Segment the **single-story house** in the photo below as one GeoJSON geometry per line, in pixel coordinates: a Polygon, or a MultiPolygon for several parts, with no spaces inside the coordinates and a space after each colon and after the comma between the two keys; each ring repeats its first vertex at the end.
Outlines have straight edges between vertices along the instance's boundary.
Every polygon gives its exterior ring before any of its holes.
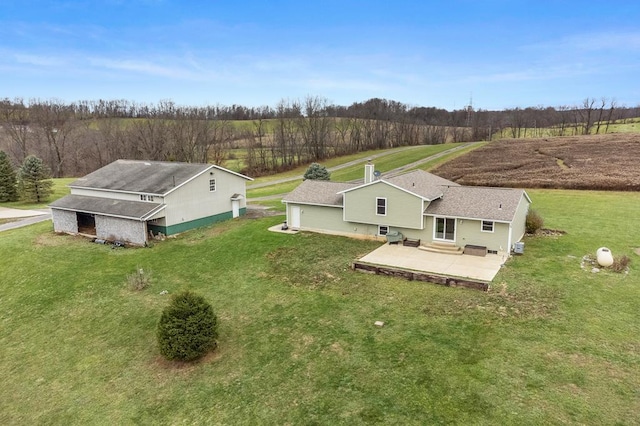
{"type": "Polygon", "coordinates": [[[287,223],[290,228],[352,237],[382,239],[389,233],[400,233],[406,238],[417,240],[424,246],[432,244],[461,247],[470,246],[484,247],[489,253],[510,252],[525,233],[525,222],[531,200],[523,189],[475,187],[464,186],[421,170],[390,177],[380,177],[371,164],[366,164],[364,183],[341,183],[325,181],[306,180],[285,197],[287,223]]]}
{"type": "Polygon", "coordinates": [[[216,165],[188,163],[128,160],[117,160],[69,184],[72,193],[50,204],[55,231],[76,234],[86,234],[107,240],[117,240],[144,246],[151,233],[169,235],[243,215],[246,211],[246,181],[252,179],[216,165]]]}

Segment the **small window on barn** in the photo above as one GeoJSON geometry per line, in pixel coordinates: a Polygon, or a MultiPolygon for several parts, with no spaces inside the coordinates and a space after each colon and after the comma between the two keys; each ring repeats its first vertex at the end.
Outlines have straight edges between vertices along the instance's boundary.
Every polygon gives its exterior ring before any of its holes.
{"type": "Polygon", "coordinates": [[[379,215],[385,216],[386,215],[387,203],[387,199],[385,198],[376,198],[376,214],[379,215]]]}
{"type": "Polygon", "coordinates": [[[494,222],[492,221],[482,221],[482,223],[481,228],[482,232],[494,232],[494,222]]]}
{"type": "Polygon", "coordinates": [[[147,196],[143,194],[140,195],[140,199],[141,201],[145,201],[147,200],[147,196]]]}
{"type": "Polygon", "coordinates": [[[215,192],[216,190],[216,179],[210,179],[209,182],[209,188],[210,192],[215,192]]]}

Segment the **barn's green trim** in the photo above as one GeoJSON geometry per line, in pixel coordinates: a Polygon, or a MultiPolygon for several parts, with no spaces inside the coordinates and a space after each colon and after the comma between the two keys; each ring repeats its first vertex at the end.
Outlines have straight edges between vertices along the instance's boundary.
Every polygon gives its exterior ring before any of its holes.
{"type": "MultiPolygon", "coordinates": [[[[153,232],[154,234],[161,233],[165,235],[172,235],[190,230],[196,228],[206,226],[215,223],[230,219],[232,218],[232,211],[219,214],[181,223],[168,226],[161,226],[150,224],[147,225],[148,230],[153,232]]],[[[239,212],[240,216],[246,214],[246,208],[241,208],[239,212]]]]}

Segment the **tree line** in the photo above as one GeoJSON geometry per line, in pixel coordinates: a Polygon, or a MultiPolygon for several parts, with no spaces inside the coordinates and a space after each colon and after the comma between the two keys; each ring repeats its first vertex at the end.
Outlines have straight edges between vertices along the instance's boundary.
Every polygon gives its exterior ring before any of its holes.
{"type": "Polygon", "coordinates": [[[544,127],[557,136],[606,132],[610,121],[640,116],[640,108],[619,107],[614,100],[589,98],[574,106],[514,108],[501,111],[476,110],[470,105],[458,110],[448,111],[440,108],[412,106],[391,100],[375,98],[345,106],[334,105],[323,97],[309,96],[301,100],[282,100],[274,106],[248,107],[239,105],[194,107],[177,105],[171,101],[161,101],[155,104],[136,103],[124,100],[64,102],[54,99],[5,99],[0,102],[0,149],[5,150],[15,165],[21,164],[28,155],[35,155],[42,159],[55,177],[83,175],[120,158],[173,161],[221,163],[234,156],[242,155],[245,174],[258,175],[278,171],[340,155],[373,149],[381,149],[399,146],[486,140],[505,131],[514,138],[530,136],[544,127]]]}

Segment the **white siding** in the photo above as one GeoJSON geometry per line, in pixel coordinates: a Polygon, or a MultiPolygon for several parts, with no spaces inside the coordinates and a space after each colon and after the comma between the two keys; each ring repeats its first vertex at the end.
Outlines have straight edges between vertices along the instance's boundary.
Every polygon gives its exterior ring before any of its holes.
{"type": "MultiPolygon", "coordinates": [[[[98,190],[82,188],[71,188],[71,194],[76,195],[95,197],[102,198],[123,200],[132,201],[142,201],[140,195],[141,194],[102,190],[98,190]]],[[[153,203],[163,203],[165,197],[153,195],[153,203]]]]}
{"type": "Polygon", "coordinates": [[[199,176],[188,183],[172,192],[165,197],[165,202],[167,206],[165,210],[166,224],[168,226],[232,211],[231,198],[233,194],[241,194],[240,203],[241,209],[246,207],[246,200],[245,179],[222,170],[212,169],[211,174],[207,172],[199,176]],[[216,191],[212,192],[209,189],[209,180],[216,178],[216,191]]]}

